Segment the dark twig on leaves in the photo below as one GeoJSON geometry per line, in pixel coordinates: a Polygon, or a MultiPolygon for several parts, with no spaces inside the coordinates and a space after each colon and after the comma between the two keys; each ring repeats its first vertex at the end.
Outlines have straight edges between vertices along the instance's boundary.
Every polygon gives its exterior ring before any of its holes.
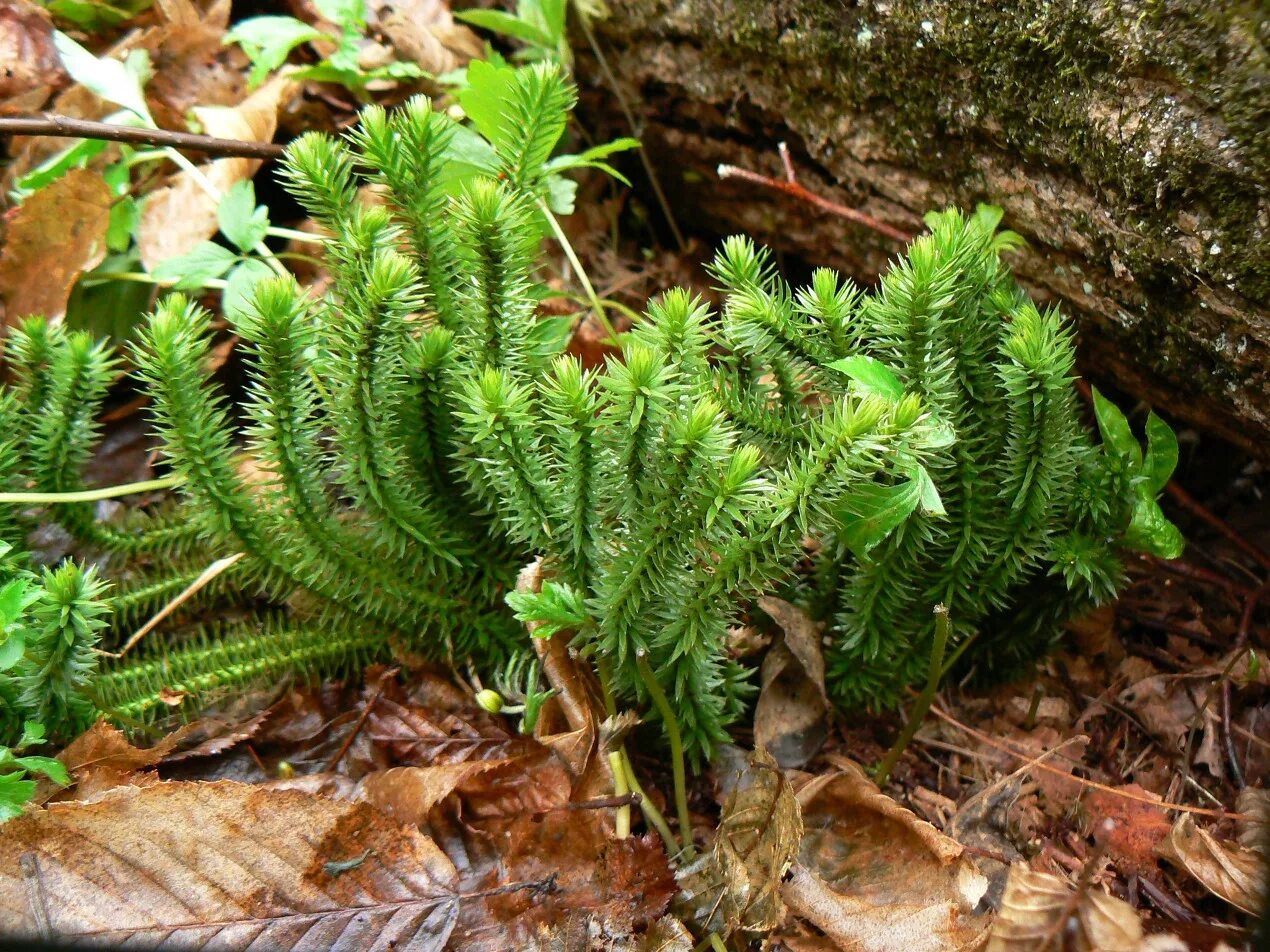
{"type": "Polygon", "coordinates": [[[797,182],[795,173],[786,144],[781,142],[779,148],[785,175],[784,181],[729,164],[721,164],[717,171],[720,178],[735,178],[776,190],[835,215],[865,226],[881,234],[901,242],[909,242],[915,236],[882,222],[863,212],[837,203],[813,193],[797,182]]]}
{"type": "MultiPolygon", "coordinates": [[[[1230,766],[1232,783],[1241,791],[1246,785],[1246,780],[1234,741],[1231,717],[1231,681],[1228,668],[1222,677],[1220,718],[1223,741],[1230,766]]],[[[1240,621],[1235,643],[1233,664],[1248,644],[1253,617],[1257,607],[1262,598],[1270,594],[1270,582],[1255,590],[1246,598],[1240,621]]]]}
{"type": "Polygon", "coordinates": [[[145,128],[75,118],[45,113],[31,116],[0,117],[0,135],[23,135],[97,139],[173,148],[184,151],[195,151],[215,156],[273,159],[283,156],[284,146],[272,143],[229,139],[191,133],[145,128]]]}
{"type": "Polygon", "coordinates": [[[1270,555],[1254,543],[1245,538],[1233,528],[1192,496],[1183,488],[1175,482],[1169,482],[1165,489],[1176,503],[1220,533],[1239,549],[1254,560],[1264,569],[1270,570],[1270,555]]]}
{"type": "Polygon", "coordinates": [[[536,812],[531,816],[534,823],[542,822],[549,813],[560,811],[577,811],[597,809],[606,809],[641,804],[643,799],[639,794],[633,793],[596,798],[580,801],[570,802],[559,806],[536,812]]]}

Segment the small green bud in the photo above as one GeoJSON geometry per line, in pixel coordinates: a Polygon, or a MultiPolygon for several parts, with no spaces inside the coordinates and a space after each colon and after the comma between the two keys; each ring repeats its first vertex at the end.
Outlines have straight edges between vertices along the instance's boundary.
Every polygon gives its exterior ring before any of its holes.
{"type": "Polygon", "coordinates": [[[500,694],[496,691],[491,689],[485,689],[480,691],[476,695],[476,700],[479,706],[486,711],[493,714],[497,714],[501,712],[504,706],[504,700],[500,694]]]}

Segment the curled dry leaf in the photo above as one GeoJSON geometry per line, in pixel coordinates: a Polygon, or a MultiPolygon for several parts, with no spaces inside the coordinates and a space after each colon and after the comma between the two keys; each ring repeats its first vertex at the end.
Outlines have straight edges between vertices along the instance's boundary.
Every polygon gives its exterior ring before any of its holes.
{"type": "Polygon", "coordinates": [[[1270,855],[1270,791],[1262,788],[1247,787],[1238,794],[1236,801],[1236,809],[1244,817],[1237,822],[1237,839],[1242,847],[1270,855]]]}
{"type": "MultiPolygon", "coordinates": [[[[218,231],[217,201],[194,176],[186,171],[174,176],[171,184],[152,193],[145,204],[138,233],[138,248],[143,263],[148,271],[166,259],[184,254],[218,231]]],[[[281,72],[235,107],[217,106],[194,107],[193,111],[207,134],[217,137],[262,142],[271,141],[276,129],[278,111],[298,87],[296,83],[281,72]]],[[[215,159],[199,168],[203,176],[217,192],[223,193],[235,183],[253,176],[261,164],[259,160],[236,157],[215,159]]]]}
{"type": "Polygon", "coordinates": [[[99,720],[91,728],[69,744],[58,756],[75,782],[74,797],[79,800],[88,800],[121,785],[144,785],[157,781],[157,775],[147,771],[157,765],[178,745],[185,735],[185,729],[167,735],[150,748],[135,748],[119,730],[103,720],[99,720]]]}
{"type": "Polygon", "coordinates": [[[58,320],[65,312],[67,300],[78,277],[101,262],[106,254],[105,236],[109,224],[111,191],[99,173],[77,168],[32,195],[9,215],[3,251],[0,257],[0,295],[4,299],[8,324],[34,313],[58,320]]]}
{"type": "Polygon", "coordinates": [[[830,758],[838,771],[816,776],[798,789],[805,830],[798,861],[781,892],[792,911],[810,921],[844,949],[884,952],[900,948],[908,952],[929,952],[966,947],[982,935],[989,923],[975,911],[987,888],[987,880],[964,855],[960,845],[879,791],[859,766],[839,756],[830,758]]]}
{"type": "Polygon", "coordinates": [[[759,605],[781,628],[782,636],[775,641],[763,661],[760,680],[761,688],[755,712],[754,729],[756,745],[769,751],[782,768],[800,768],[818,752],[826,737],[829,706],[825,688],[820,626],[794,605],[773,596],[759,599],[759,605]]]}
{"type": "Polygon", "coordinates": [[[1184,814],[1175,823],[1168,837],[1159,846],[1160,855],[1184,869],[1213,894],[1251,915],[1257,914],[1264,908],[1267,872],[1267,861],[1264,854],[1240,845],[1220,841],[1198,826],[1192,814],[1184,814]]]}
{"type": "Polygon", "coordinates": [[[1070,949],[1074,952],[1139,952],[1144,949],[1142,925],[1133,907],[1094,886],[1077,895],[1073,886],[1057,876],[1033,871],[1018,863],[1011,870],[1002,905],[990,935],[987,952],[1031,952],[1043,949],[1070,949]]]}
{"type": "Polygon", "coordinates": [[[414,63],[436,76],[465,66],[469,61],[484,56],[484,42],[469,28],[454,21],[448,3],[443,0],[372,0],[367,5],[367,11],[372,27],[377,28],[390,42],[400,58],[414,63]]]}
{"type": "Polygon", "coordinates": [[[781,882],[797,854],[803,830],[798,802],[789,782],[769,753],[759,748],[753,752],[725,804],[712,850],[682,871],[679,877],[685,905],[703,929],[727,934],[737,930],[765,932],[777,927],[785,915],[780,892],[781,882]]]}

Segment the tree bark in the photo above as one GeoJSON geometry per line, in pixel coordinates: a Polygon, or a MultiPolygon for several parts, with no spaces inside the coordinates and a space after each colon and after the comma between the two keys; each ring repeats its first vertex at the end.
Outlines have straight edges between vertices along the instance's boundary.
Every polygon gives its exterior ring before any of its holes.
{"type": "MultiPolygon", "coordinates": [[[[803,186],[914,233],[929,209],[988,202],[1005,208],[1005,225],[1023,234],[1031,247],[1011,261],[1029,290],[1078,319],[1083,363],[1098,375],[1179,418],[1270,460],[1270,76],[1267,72],[1268,19],[1240,0],[1030,0],[992,5],[976,0],[620,0],[597,26],[599,47],[616,75],[677,216],[698,231],[748,233],[788,254],[868,280],[901,249],[895,241],[764,188],[715,175],[720,162],[783,177],[774,143],[788,140],[803,186]]],[[[626,129],[594,61],[577,72],[598,89],[583,101],[593,122],[613,132],[626,129]]]]}

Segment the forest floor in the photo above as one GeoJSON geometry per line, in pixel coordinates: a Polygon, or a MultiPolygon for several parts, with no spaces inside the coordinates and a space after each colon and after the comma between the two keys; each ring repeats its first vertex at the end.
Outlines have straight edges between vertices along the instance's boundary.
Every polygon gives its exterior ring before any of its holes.
{"type": "MultiPolygon", "coordinates": [[[[52,936],[58,912],[44,907],[44,894],[78,897],[100,940],[242,948],[263,934],[282,947],[386,948],[403,921],[428,922],[433,948],[792,949],[1014,949],[1214,949],[1248,944],[1264,881],[1270,741],[1270,473],[1200,433],[1182,432],[1182,459],[1164,505],[1188,541],[1182,560],[1134,559],[1120,600],[1072,625],[1063,648],[1024,679],[1004,685],[945,684],[881,789],[869,776],[905,724],[901,712],[841,718],[826,714],[819,630],[791,606],[768,600],[734,644],[763,674],[754,719],[710,770],[691,778],[690,802],[700,860],[675,864],[635,808],[633,836],[615,837],[615,816],[637,798],[616,796],[595,753],[603,720],[579,668],[573,704],[590,712],[585,724],[568,723],[555,701],[530,735],[474,704],[474,677],[411,664],[373,668],[355,683],[273,686],[158,735],[129,736],[101,722],[58,754],[74,780],[67,789],[45,782],[27,815],[0,829],[0,908],[32,912],[52,936]],[[770,747],[815,751],[796,767],[749,754],[757,735],[770,747]],[[266,891],[242,867],[269,869],[266,891]],[[731,871],[712,881],[711,862],[731,871]],[[409,902],[393,890],[413,883],[409,902]]],[[[273,80],[250,92],[242,51],[221,45],[229,10],[162,1],[119,26],[74,33],[96,55],[112,47],[148,50],[154,73],[146,92],[159,124],[179,129],[192,107],[223,106],[223,136],[285,142],[306,129],[340,130],[354,124],[358,100],[340,85],[273,80]]],[[[10,319],[38,310],[121,337],[157,292],[113,282],[93,301],[75,283],[100,268],[112,197],[96,172],[59,177],[7,212],[0,285],[10,319]]],[[[566,229],[598,297],[639,313],[649,297],[675,284],[713,295],[704,267],[717,236],[691,234],[682,248],[670,241],[656,201],[596,176],[584,179],[566,229]]],[[[111,110],[61,69],[42,10],[3,0],[11,69],[0,83],[0,116],[41,111],[98,119],[111,110]]],[[[214,234],[217,222],[168,162],[127,185],[137,211],[122,254],[146,265],[214,234]]],[[[483,46],[435,0],[415,0],[406,27],[387,5],[369,4],[367,34],[436,74],[458,66],[483,46]]],[[[115,485],[161,476],[144,422],[144,395],[121,388],[112,398],[102,447],[86,475],[91,485],[115,485]]],[[[546,283],[563,294],[543,306],[578,318],[571,347],[593,365],[606,354],[574,268],[555,244],[546,283]]],[[[275,163],[232,158],[217,165],[227,184],[252,177],[276,224],[307,228],[274,180],[275,163]]],[[[670,816],[671,772],[659,750],[634,744],[633,761],[647,796],[670,816]]],[[[11,140],[4,175],[7,190],[68,142],[42,137],[11,140]]],[[[223,329],[216,352],[222,380],[241,383],[237,341],[223,329]]],[[[251,5],[251,11],[321,19],[305,0],[251,5]]],[[[380,82],[368,92],[388,106],[423,86],[380,82]]],[[[65,539],[50,528],[35,544],[48,559],[65,555],[65,539]]],[[[302,282],[321,282],[321,268],[298,259],[302,282]]]]}

